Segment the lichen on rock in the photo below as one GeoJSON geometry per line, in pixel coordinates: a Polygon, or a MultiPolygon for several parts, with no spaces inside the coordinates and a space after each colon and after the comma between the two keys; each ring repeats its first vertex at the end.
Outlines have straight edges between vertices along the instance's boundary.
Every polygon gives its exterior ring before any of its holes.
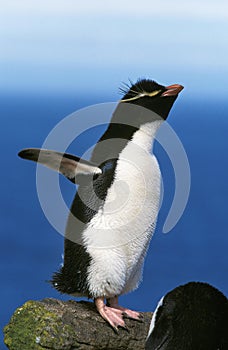
{"type": "Polygon", "coordinates": [[[144,349],[146,336],[151,318],[151,313],[143,313],[145,321],[141,323],[134,320],[126,320],[128,331],[120,329],[117,335],[113,330],[100,316],[97,312],[93,303],[88,302],[62,301],[54,299],[45,299],[41,301],[29,301],[15,311],[9,323],[4,329],[5,337],[5,343],[10,350],[40,350],[44,349],[63,350],[85,349],[96,350],[101,349],[106,350],[110,349],[115,350],[122,349],[144,349]]]}
{"type": "Polygon", "coordinates": [[[64,325],[60,317],[55,313],[48,310],[43,303],[35,301],[28,301],[21,307],[16,310],[10,321],[9,325],[6,326],[4,330],[5,336],[5,344],[12,350],[18,350],[20,349],[27,350],[35,349],[39,350],[44,348],[63,349],[69,349],[65,346],[66,342],[66,338],[72,339],[73,331],[70,326],[64,325]],[[64,337],[64,343],[62,342],[64,337]]]}

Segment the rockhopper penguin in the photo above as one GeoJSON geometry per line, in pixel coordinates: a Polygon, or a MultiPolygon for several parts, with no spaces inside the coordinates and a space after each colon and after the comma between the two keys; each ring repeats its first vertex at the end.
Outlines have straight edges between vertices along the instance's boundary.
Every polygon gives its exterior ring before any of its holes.
{"type": "Polygon", "coordinates": [[[190,282],[184,285],[179,286],[169,292],[160,300],[154,313],[151,322],[146,344],[146,350],[228,350],[228,300],[219,290],[207,283],[197,282],[190,282]]]}
{"type": "Polygon", "coordinates": [[[123,89],[124,96],[117,105],[110,122],[106,130],[94,148],[90,161],[86,161],[75,156],[64,153],[39,149],[25,149],[18,153],[20,157],[38,162],[61,173],[74,183],[79,184],[77,192],[71,207],[65,234],[64,255],[64,263],[60,270],[54,274],[52,281],[54,287],[60,292],[76,296],[86,296],[94,299],[98,312],[116,331],[118,326],[125,327],[123,316],[140,320],[140,313],[118,306],[118,296],[136,289],[141,281],[144,260],[156,223],[160,198],[160,172],[158,163],[152,151],[154,136],[162,121],[166,119],[173,104],[183,87],[177,84],[165,87],[151,80],[143,79],[123,89]]]}

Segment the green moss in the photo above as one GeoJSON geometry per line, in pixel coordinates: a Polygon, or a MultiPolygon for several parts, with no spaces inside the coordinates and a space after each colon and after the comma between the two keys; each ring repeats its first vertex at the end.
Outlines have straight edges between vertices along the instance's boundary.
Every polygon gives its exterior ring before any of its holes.
{"type": "Polygon", "coordinates": [[[61,317],[52,312],[48,311],[42,303],[33,301],[28,301],[21,307],[16,310],[11,319],[9,324],[4,328],[5,338],[5,343],[10,350],[40,350],[44,348],[50,348],[58,350],[69,350],[72,346],[73,336],[75,332],[71,326],[62,324],[61,317]]]}

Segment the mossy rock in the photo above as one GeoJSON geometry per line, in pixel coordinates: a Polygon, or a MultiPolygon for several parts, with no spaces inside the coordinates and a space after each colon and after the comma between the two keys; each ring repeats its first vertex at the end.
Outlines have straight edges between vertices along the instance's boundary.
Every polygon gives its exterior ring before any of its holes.
{"type": "Polygon", "coordinates": [[[49,348],[66,350],[72,348],[72,341],[74,337],[75,331],[71,326],[64,324],[60,316],[57,316],[55,312],[48,311],[43,303],[35,301],[28,301],[21,307],[16,310],[9,323],[4,329],[5,337],[5,343],[10,350],[17,350],[21,349],[26,350],[40,350],[44,348],[49,348]],[[69,342],[66,342],[68,338],[69,342]]]}
{"type": "Polygon", "coordinates": [[[44,349],[57,350],[87,350],[85,349],[94,350],[128,350],[135,349],[139,350],[145,348],[145,342],[152,314],[143,312],[144,322],[126,319],[126,323],[128,330],[124,329],[120,329],[117,335],[110,326],[102,318],[98,313],[93,303],[90,302],[62,301],[55,299],[45,299],[41,301],[29,301],[15,311],[8,325],[4,328],[5,338],[5,343],[10,350],[40,350],[44,349]]]}

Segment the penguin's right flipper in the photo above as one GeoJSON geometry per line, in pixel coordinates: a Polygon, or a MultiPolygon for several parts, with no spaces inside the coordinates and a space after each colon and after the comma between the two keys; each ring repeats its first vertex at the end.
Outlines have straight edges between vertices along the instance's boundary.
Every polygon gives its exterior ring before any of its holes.
{"type": "Polygon", "coordinates": [[[18,154],[21,158],[31,160],[42,164],[62,174],[66,177],[72,182],[78,184],[80,183],[80,179],[90,176],[98,175],[102,173],[101,169],[92,163],[76,156],[70,154],[57,152],[58,151],[49,150],[34,148],[22,149],[18,154]]]}

